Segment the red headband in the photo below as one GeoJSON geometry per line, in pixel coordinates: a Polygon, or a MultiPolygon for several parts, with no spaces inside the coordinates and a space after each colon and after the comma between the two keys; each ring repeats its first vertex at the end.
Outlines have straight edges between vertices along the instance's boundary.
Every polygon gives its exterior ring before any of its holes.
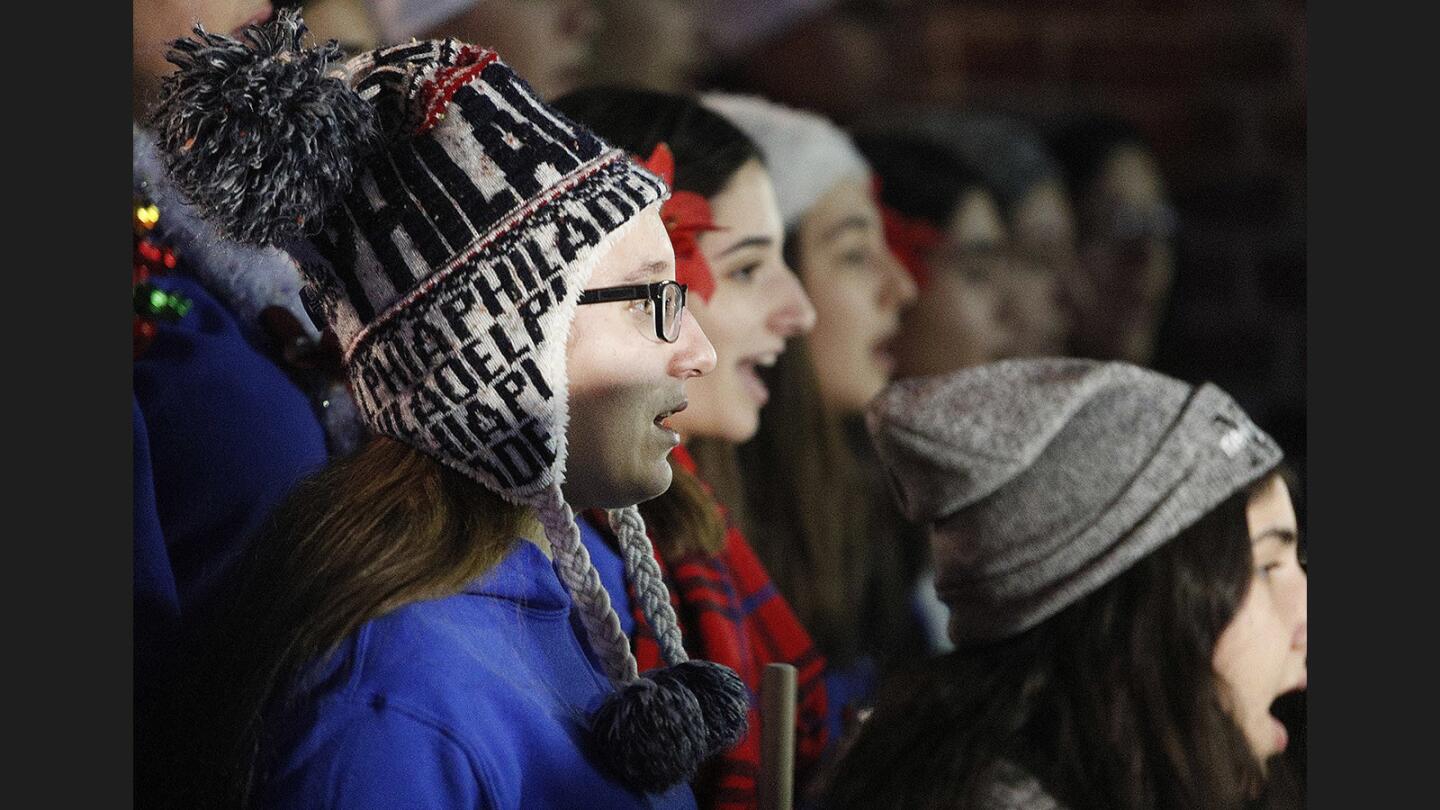
{"type": "Polygon", "coordinates": [[[675,252],[677,281],[688,286],[688,290],[708,302],[715,289],[715,281],[707,262],[698,247],[697,234],[720,229],[714,224],[708,200],[696,192],[673,190],[674,157],[667,145],[661,141],[647,159],[636,161],[661,178],[673,189],[670,198],[662,204],[660,212],[675,252]]]}
{"type": "Polygon", "coordinates": [[[909,272],[919,289],[924,290],[930,281],[931,271],[927,258],[944,240],[944,233],[938,228],[923,219],[908,217],[891,207],[882,203],[880,208],[886,242],[895,256],[909,272]]]}

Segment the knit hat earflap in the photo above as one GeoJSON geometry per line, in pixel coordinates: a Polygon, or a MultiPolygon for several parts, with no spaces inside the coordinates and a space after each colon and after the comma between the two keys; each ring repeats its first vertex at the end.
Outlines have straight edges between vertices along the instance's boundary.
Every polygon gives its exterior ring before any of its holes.
{"type": "Polygon", "coordinates": [[[652,626],[667,639],[667,669],[641,675],[561,490],[566,465],[568,409],[566,343],[578,300],[598,260],[640,215],[657,208],[668,192],[661,180],[542,102],[494,51],[446,39],[381,47],[332,70],[338,46],[302,47],[305,26],[294,12],[282,12],[273,23],[246,29],[244,42],[196,29],[196,38],[177,41],[170,58],[180,69],[166,78],[156,116],[159,141],[176,184],[227,237],[282,247],[298,259],[318,317],[338,335],[357,404],[368,425],[457,469],[508,500],[534,509],[551,545],[556,569],[616,690],[591,718],[596,753],[628,786],[657,792],[694,776],[702,760],[743,736],[748,695],[734,671],[706,662],[689,662],[638,511],[631,506],[614,514],[630,580],[652,626]]]}

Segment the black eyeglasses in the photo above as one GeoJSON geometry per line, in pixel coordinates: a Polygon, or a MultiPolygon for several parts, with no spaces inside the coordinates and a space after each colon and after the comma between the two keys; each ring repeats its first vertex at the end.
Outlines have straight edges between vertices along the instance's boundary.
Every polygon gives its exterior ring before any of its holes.
{"type": "Polygon", "coordinates": [[[678,338],[686,300],[687,286],[674,281],[664,281],[647,284],[627,285],[583,290],[578,301],[580,305],[622,301],[647,300],[653,313],[656,336],[662,341],[673,344],[678,338]]]}

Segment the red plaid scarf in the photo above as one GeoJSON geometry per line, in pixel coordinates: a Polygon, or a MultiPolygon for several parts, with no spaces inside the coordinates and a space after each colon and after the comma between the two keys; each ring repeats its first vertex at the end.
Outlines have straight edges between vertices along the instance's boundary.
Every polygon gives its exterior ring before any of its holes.
{"type": "MultiPolygon", "coordinates": [[[[827,743],[826,719],[827,701],[823,678],[826,662],[737,527],[729,519],[724,507],[716,502],[727,526],[725,551],[713,556],[697,552],[669,561],[659,559],[690,655],[734,668],[750,690],[749,731],[736,747],[710,761],[693,785],[699,807],[732,810],[756,807],[760,758],[760,725],[758,692],[764,667],[770,663],[789,663],[797,668],[796,771],[797,792],[805,783],[805,777],[819,759],[827,743]]],[[[663,666],[655,636],[635,606],[636,630],[632,638],[641,671],[663,666]]],[[[685,469],[698,475],[694,460],[682,445],[671,456],[685,469]]]]}

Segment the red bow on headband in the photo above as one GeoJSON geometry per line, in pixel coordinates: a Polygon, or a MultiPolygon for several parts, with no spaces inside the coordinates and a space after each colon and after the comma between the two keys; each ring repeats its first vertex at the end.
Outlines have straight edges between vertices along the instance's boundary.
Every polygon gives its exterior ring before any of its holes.
{"type": "Polygon", "coordinates": [[[891,207],[882,203],[880,207],[886,241],[891,251],[911,275],[918,289],[926,289],[932,273],[927,257],[944,242],[944,232],[923,219],[907,217],[891,207]]]}
{"type": "Polygon", "coordinates": [[[661,141],[646,160],[636,162],[661,178],[672,188],[671,197],[662,205],[660,212],[671,241],[676,260],[676,279],[707,302],[715,290],[716,284],[708,264],[698,246],[698,233],[720,229],[714,224],[707,198],[697,193],[673,189],[674,168],[674,157],[667,145],[661,141]]]}

